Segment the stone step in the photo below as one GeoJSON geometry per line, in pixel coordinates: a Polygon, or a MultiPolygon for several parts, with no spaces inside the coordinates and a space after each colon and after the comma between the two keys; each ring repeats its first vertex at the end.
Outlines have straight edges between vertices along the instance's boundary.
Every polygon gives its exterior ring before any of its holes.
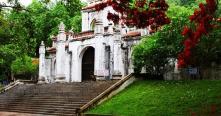
{"type": "Polygon", "coordinates": [[[42,102],[38,102],[40,103],[34,102],[12,102],[9,104],[5,103],[7,104],[2,104],[1,102],[0,107],[4,107],[8,106],[15,107],[26,106],[30,106],[37,107],[35,106],[50,107],[56,106],[61,107],[72,107],[76,106],[78,107],[83,105],[87,103],[85,102],[62,102],[59,101],[55,102],[46,102],[48,103],[42,102]]]}
{"type": "MultiPolygon", "coordinates": [[[[22,106],[31,106],[29,107],[33,106],[37,107],[35,106],[49,107],[55,107],[53,106],[60,107],[79,107],[85,104],[86,103],[59,103],[61,104],[56,103],[58,104],[54,103],[49,104],[45,103],[41,103],[37,104],[31,103],[22,103],[24,104],[20,103],[14,103],[12,104],[14,108],[15,107],[19,106],[17,107],[22,106]]],[[[0,104],[0,107],[6,107],[8,106],[4,104],[0,104]]]]}
{"type": "Polygon", "coordinates": [[[89,82],[75,83],[70,84],[68,83],[61,84],[59,83],[50,84],[34,85],[35,84],[29,85],[19,85],[12,89],[2,94],[0,94],[0,111],[17,112],[35,114],[48,115],[65,116],[69,116],[76,115],[76,109],[79,108],[104,91],[106,89],[114,83],[114,81],[112,81],[92,82],[88,81],[89,82]]]}
{"type": "Polygon", "coordinates": [[[45,115],[50,116],[48,115],[55,116],[76,116],[75,111],[77,110],[74,110],[70,112],[71,111],[66,112],[62,112],[52,111],[47,111],[49,110],[42,111],[28,110],[13,109],[10,109],[6,111],[9,112],[15,112],[22,113],[37,114],[45,115]]]}
{"type": "MultiPolygon", "coordinates": [[[[30,97],[36,96],[41,97],[50,97],[54,96],[52,97],[59,96],[57,97],[61,96],[65,97],[68,96],[66,97],[70,96],[74,96],[89,95],[89,96],[98,95],[96,94],[103,92],[101,91],[97,91],[95,92],[91,92],[77,93],[71,94],[73,93],[64,94],[54,93],[56,94],[51,93],[53,94],[47,93],[49,94],[19,94],[15,95],[16,97],[22,96],[27,97],[25,96],[30,97]]],[[[8,95],[4,96],[0,96],[2,98],[9,97],[12,96],[10,97],[14,96],[14,95],[8,95]]]]}
{"type": "Polygon", "coordinates": [[[78,103],[74,101],[29,101],[31,102],[25,101],[9,101],[7,102],[6,100],[5,102],[1,102],[0,105],[3,104],[10,104],[11,103],[18,104],[22,103],[23,104],[31,104],[29,103],[36,104],[84,104],[87,102],[78,102],[78,103]]]}
{"type": "MultiPolygon", "coordinates": [[[[85,101],[77,100],[78,99],[74,100],[70,101],[72,100],[47,100],[49,101],[45,100],[46,101],[36,100],[30,101],[26,100],[22,100],[18,101],[20,100],[13,101],[15,100],[7,101],[2,101],[0,104],[1,106],[1,104],[10,103],[24,103],[22,104],[29,103],[39,103],[52,104],[63,103],[67,103],[71,104],[79,102],[77,103],[87,103],[85,101]]],[[[85,100],[88,101],[90,100],[85,100]]]]}
{"type": "Polygon", "coordinates": [[[70,107],[72,108],[68,107],[70,108],[64,107],[57,107],[53,106],[55,107],[49,106],[51,107],[35,106],[37,107],[33,106],[29,107],[30,106],[19,106],[21,107],[17,106],[12,106],[8,107],[1,108],[3,109],[13,109],[28,110],[36,110],[34,111],[41,110],[39,111],[48,110],[52,111],[50,110],[55,111],[72,111],[77,109],[75,108],[80,108],[78,107],[70,107]]]}
{"type": "MultiPolygon", "coordinates": [[[[90,92],[88,93],[99,92],[100,92],[106,89],[96,90],[87,90],[83,89],[80,91],[48,91],[44,92],[46,91],[36,92],[35,91],[31,92],[21,91],[17,93],[16,94],[21,95],[46,95],[50,94],[57,95],[68,95],[71,94],[69,95],[78,94],[80,93],[83,94],[90,92]]],[[[5,96],[15,95],[14,94],[16,93],[7,93],[9,94],[5,94],[5,96]]],[[[4,96],[3,94],[2,96],[4,96]]]]}
{"type": "Polygon", "coordinates": [[[11,100],[15,100],[13,101],[24,99],[31,100],[35,101],[33,100],[40,100],[44,101],[53,100],[51,101],[55,100],[59,100],[63,101],[61,100],[70,101],[82,99],[84,101],[86,101],[92,99],[93,97],[91,96],[87,97],[89,96],[85,97],[78,96],[80,97],[76,96],[72,96],[74,97],[70,97],[66,98],[68,97],[61,98],[63,97],[59,98],[51,98],[53,97],[49,98],[45,97],[45,98],[34,97],[30,97],[16,98],[18,97],[12,98],[1,98],[0,101],[5,101],[5,99],[10,101],[11,100]]]}
{"type": "Polygon", "coordinates": [[[60,106],[61,107],[57,106],[28,106],[22,105],[18,106],[18,105],[13,106],[15,105],[8,107],[0,107],[0,108],[5,109],[17,109],[32,110],[42,110],[40,111],[45,110],[61,110],[65,111],[76,110],[76,108],[79,108],[79,106],[75,106],[67,107],[68,106],[64,107],[60,106]]]}
{"type": "Polygon", "coordinates": [[[40,103],[45,102],[46,103],[50,103],[63,102],[61,103],[66,102],[70,102],[68,103],[74,102],[72,103],[77,102],[84,102],[91,101],[89,99],[85,99],[81,98],[83,99],[65,99],[67,100],[63,99],[65,100],[53,99],[55,100],[49,99],[44,99],[46,100],[38,99],[33,100],[35,99],[25,99],[27,100],[19,99],[21,100],[17,99],[15,100],[11,99],[11,100],[0,101],[0,105],[2,103],[17,102],[33,102],[37,103],[35,102],[40,103]]]}
{"type": "Polygon", "coordinates": [[[30,96],[26,97],[28,96],[19,97],[13,96],[15,97],[0,97],[0,100],[9,99],[15,99],[13,98],[21,99],[26,98],[41,99],[69,99],[82,98],[83,97],[88,98],[92,97],[92,98],[97,95],[90,96],[92,95],[84,96],[55,96],[51,95],[53,96],[46,96],[48,97],[44,96],[45,97],[41,96],[43,97],[35,96],[32,97],[30,96]]]}

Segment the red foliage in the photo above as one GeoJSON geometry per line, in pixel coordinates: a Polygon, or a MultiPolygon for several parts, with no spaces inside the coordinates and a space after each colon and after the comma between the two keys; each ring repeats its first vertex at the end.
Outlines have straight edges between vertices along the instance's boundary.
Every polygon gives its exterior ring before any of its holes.
{"type": "Polygon", "coordinates": [[[221,17],[216,20],[219,22],[221,22],[221,17]]]}
{"type": "Polygon", "coordinates": [[[110,20],[111,20],[115,23],[119,22],[119,16],[117,14],[113,14],[109,12],[107,16],[107,19],[110,20]]]}
{"type": "Polygon", "coordinates": [[[112,22],[117,23],[120,21],[128,26],[135,26],[139,28],[144,28],[148,26],[153,24],[157,26],[158,27],[170,23],[170,19],[166,16],[165,12],[166,12],[169,6],[168,5],[165,1],[166,0],[155,0],[155,2],[149,2],[146,0],[136,0],[135,4],[135,8],[130,8],[130,2],[132,1],[126,0],[108,0],[107,2],[103,2],[96,5],[95,8],[98,11],[103,9],[108,6],[112,6],[112,7],[115,11],[119,13],[120,14],[116,14],[108,13],[108,19],[114,21],[112,22]]]}
{"type": "Polygon", "coordinates": [[[190,33],[191,29],[189,29],[186,25],[183,30],[182,35],[186,35],[190,33]]]}
{"type": "MultiPolygon", "coordinates": [[[[186,26],[185,26],[183,30],[182,35],[188,38],[183,42],[184,48],[183,52],[181,52],[178,56],[178,65],[180,68],[188,65],[191,64],[191,61],[190,61],[192,53],[191,52],[191,51],[199,42],[202,35],[206,35],[213,29],[217,27],[211,24],[211,23],[213,20],[215,12],[217,9],[217,4],[216,0],[206,0],[206,4],[200,3],[199,5],[199,9],[196,9],[194,13],[194,14],[189,17],[191,22],[194,22],[196,27],[195,26],[195,30],[191,29],[186,26]]],[[[219,20],[218,18],[217,21],[219,20]]]]}
{"type": "Polygon", "coordinates": [[[146,3],[146,0],[136,0],[136,4],[135,2],[136,7],[142,7],[143,8],[146,3]]]}

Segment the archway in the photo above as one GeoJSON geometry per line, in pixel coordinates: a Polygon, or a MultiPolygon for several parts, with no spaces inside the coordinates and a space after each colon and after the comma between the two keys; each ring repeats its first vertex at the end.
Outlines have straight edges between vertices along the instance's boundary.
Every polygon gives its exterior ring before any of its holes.
{"type": "Polygon", "coordinates": [[[88,47],[84,53],[82,59],[82,81],[87,80],[95,80],[94,71],[94,65],[95,53],[95,49],[92,47],[88,47]]]}

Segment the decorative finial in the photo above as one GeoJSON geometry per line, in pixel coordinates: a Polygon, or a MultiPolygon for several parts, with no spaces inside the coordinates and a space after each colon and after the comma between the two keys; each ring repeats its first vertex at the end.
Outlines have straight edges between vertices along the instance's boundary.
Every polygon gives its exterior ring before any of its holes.
{"type": "Polygon", "coordinates": [[[59,30],[60,32],[64,32],[65,30],[65,26],[63,22],[61,22],[59,26],[59,30]]]}
{"type": "Polygon", "coordinates": [[[72,28],[68,31],[73,34],[74,32],[73,33],[73,28],[72,28]]]}
{"type": "Polygon", "coordinates": [[[44,41],[41,41],[41,46],[44,46],[44,41]]]}

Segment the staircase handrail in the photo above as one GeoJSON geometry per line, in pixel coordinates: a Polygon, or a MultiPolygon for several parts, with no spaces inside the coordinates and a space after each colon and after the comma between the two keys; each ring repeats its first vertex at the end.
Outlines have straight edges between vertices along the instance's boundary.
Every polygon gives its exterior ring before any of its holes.
{"type": "Polygon", "coordinates": [[[0,91],[0,93],[3,93],[12,88],[21,83],[20,80],[17,80],[3,87],[0,91]]]}
{"type": "Polygon", "coordinates": [[[118,88],[120,86],[131,77],[135,74],[131,73],[129,74],[114,84],[103,92],[93,99],[78,109],[76,111],[77,114],[79,114],[83,112],[93,106],[108,95],[110,93],[114,90],[118,88]]]}

